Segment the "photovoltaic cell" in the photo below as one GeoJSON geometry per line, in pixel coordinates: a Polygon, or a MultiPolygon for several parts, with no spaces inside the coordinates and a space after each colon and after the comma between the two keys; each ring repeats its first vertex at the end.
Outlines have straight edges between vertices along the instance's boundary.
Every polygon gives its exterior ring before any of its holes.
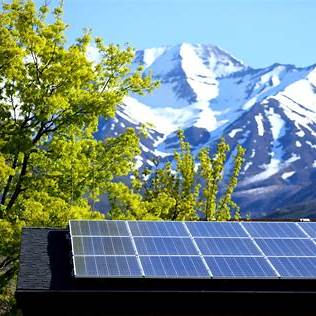
{"type": "Polygon", "coordinates": [[[248,237],[243,229],[238,222],[185,222],[190,232],[193,237],[248,237]]]}
{"type": "Polygon", "coordinates": [[[145,276],[150,277],[173,278],[181,278],[208,277],[209,275],[200,257],[193,256],[189,257],[174,256],[170,257],[166,256],[141,256],[140,258],[145,274],[145,276]]]}
{"type": "Polygon", "coordinates": [[[80,220],[78,221],[70,221],[70,230],[72,236],[121,236],[119,237],[125,236],[129,236],[127,227],[125,221],[94,221],[80,220]]]}
{"type": "Polygon", "coordinates": [[[72,243],[73,260],[76,277],[101,277],[105,278],[118,277],[174,278],[209,278],[208,267],[215,278],[274,278],[278,276],[269,263],[270,262],[283,278],[316,278],[316,246],[310,237],[316,240],[316,223],[272,222],[201,222],[115,221],[76,221],[69,222],[72,243]]]}
{"type": "Polygon", "coordinates": [[[167,237],[169,238],[153,237],[134,237],[135,244],[139,255],[156,255],[160,256],[165,255],[198,255],[198,253],[192,242],[190,238],[173,238],[167,237]]]}
{"type": "Polygon", "coordinates": [[[277,276],[274,271],[263,257],[204,257],[214,277],[241,278],[273,278],[277,276]]]}
{"type": "Polygon", "coordinates": [[[257,237],[278,238],[306,238],[306,235],[298,228],[294,222],[243,222],[242,224],[252,237],[257,237]]]}
{"type": "Polygon", "coordinates": [[[316,222],[306,222],[302,223],[298,223],[299,226],[312,238],[316,238],[316,222]]]}
{"type": "Polygon", "coordinates": [[[74,256],[74,261],[76,269],[76,276],[81,277],[142,277],[141,272],[136,259],[134,256],[74,256]]]}
{"type": "Polygon", "coordinates": [[[150,236],[155,237],[153,236],[163,237],[172,236],[177,237],[181,236],[185,237],[189,237],[189,236],[182,222],[166,222],[150,221],[129,221],[128,224],[130,228],[131,232],[133,236],[150,236]]]}
{"type": "Polygon", "coordinates": [[[73,237],[73,251],[74,255],[88,255],[86,256],[93,255],[135,255],[135,253],[131,239],[128,237],[73,237]]]}
{"type": "Polygon", "coordinates": [[[266,256],[316,256],[316,246],[311,240],[307,239],[256,239],[257,244],[262,250],[266,256]]]}
{"type": "Polygon", "coordinates": [[[314,257],[271,257],[269,259],[273,265],[278,271],[281,277],[290,278],[316,278],[316,258],[314,257]]]}
{"type": "Polygon", "coordinates": [[[262,255],[257,248],[253,242],[249,239],[230,239],[224,238],[226,239],[216,238],[196,238],[195,240],[203,256],[204,255],[251,255],[260,256],[262,255]]]}

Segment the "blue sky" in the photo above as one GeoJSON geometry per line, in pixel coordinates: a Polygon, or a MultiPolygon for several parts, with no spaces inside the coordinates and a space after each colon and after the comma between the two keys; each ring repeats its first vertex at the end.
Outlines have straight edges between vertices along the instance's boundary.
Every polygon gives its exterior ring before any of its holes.
{"type": "MultiPolygon", "coordinates": [[[[69,40],[73,41],[85,27],[92,28],[94,34],[102,37],[108,42],[123,44],[127,42],[135,48],[143,48],[177,44],[181,42],[204,43],[211,43],[219,46],[252,67],[264,67],[275,62],[295,64],[299,66],[305,66],[316,63],[316,43],[315,39],[316,23],[316,0],[64,0],[65,6],[65,20],[71,27],[68,33],[69,40]]],[[[57,0],[51,0],[49,4],[57,3],[57,0]]],[[[37,0],[38,3],[44,2],[37,0]]]]}

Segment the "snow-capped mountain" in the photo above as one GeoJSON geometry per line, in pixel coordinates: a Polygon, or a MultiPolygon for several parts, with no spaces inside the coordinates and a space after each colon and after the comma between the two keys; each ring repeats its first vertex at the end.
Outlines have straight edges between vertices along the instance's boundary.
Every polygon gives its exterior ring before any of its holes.
{"type": "Polygon", "coordinates": [[[246,160],[235,197],[240,203],[243,213],[251,212],[252,217],[273,215],[278,216],[281,211],[296,210],[295,216],[304,216],[296,206],[308,211],[309,216],[316,216],[316,207],[314,212],[308,208],[316,199],[316,65],[300,68],[290,65],[275,64],[263,69],[254,69],[246,65],[223,50],[213,45],[196,45],[185,43],[175,46],[154,48],[137,51],[134,66],[142,64],[146,73],[151,73],[154,79],[160,80],[161,84],[151,95],[143,96],[134,95],[127,97],[120,107],[116,119],[109,121],[101,121],[97,138],[103,138],[121,133],[128,125],[139,129],[142,123],[152,123],[148,138],[141,140],[142,155],[138,157],[137,163],[139,167],[150,164],[153,157],[166,157],[172,153],[176,145],[175,131],[180,128],[184,129],[186,137],[196,152],[202,147],[214,147],[219,137],[224,136],[233,150],[239,142],[247,149],[246,160]]]}

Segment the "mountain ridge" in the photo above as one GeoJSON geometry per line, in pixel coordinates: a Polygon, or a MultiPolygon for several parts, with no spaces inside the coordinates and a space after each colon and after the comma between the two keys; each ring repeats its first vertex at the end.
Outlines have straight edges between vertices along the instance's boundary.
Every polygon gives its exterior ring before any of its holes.
{"type": "Polygon", "coordinates": [[[166,159],[176,148],[175,131],[182,128],[195,153],[202,147],[214,147],[219,138],[223,135],[234,153],[238,142],[247,149],[246,162],[242,170],[235,197],[244,213],[252,212],[253,218],[275,214],[278,210],[290,208],[290,204],[305,203],[316,199],[316,193],[311,188],[305,196],[303,191],[315,185],[316,173],[316,64],[305,67],[298,67],[276,63],[267,67],[258,69],[250,67],[215,45],[210,45],[182,43],[178,45],[137,51],[133,67],[144,64],[146,73],[151,72],[154,79],[160,80],[161,86],[149,96],[131,96],[126,98],[118,110],[117,117],[100,125],[99,138],[109,137],[121,132],[128,126],[138,128],[145,123],[154,123],[149,130],[149,138],[141,140],[142,153],[137,159],[137,166],[141,168],[150,164],[152,158],[166,159]],[[256,199],[252,190],[257,190],[256,199]],[[300,195],[301,201],[296,200],[300,195]],[[111,126],[106,130],[104,126],[111,126]]]}

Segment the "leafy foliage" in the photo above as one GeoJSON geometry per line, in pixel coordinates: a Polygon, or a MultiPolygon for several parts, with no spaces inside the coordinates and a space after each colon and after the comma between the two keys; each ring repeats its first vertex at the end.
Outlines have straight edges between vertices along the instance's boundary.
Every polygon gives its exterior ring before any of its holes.
{"type": "Polygon", "coordinates": [[[228,220],[232,218],[239,219],[240,215],[239,208],[232,198],[233,192],[237,184],[238,178],[243,162],[245,151],[243,147],[237,146],[230,178],[224,179],[225,174],[224,169],[227,162],[227,155],[230,149],[228,144],[222,138],[218,144],[216,152],[212,155],[206,147],[201,150],[197,158],[199,167],[196,168],[195,158],[191,152],[190,144],[186,142],[183,131],[178,131],[179,150],[174,153],[174,163],[168,162],[163,165],[156,162],[156,167],[151,170],[145,169],[141,174],[136,170],[132,184],[133,192],[123,187],[117,190],[115,196],[109,196],[113,206],[110,215],[114,218],[126,218],[141,219],[146,218],[168,220],[196,220],[200,218],[207,220],[228,220]],[[130,202],[126,204],[128,194],[130,202]]]}
{"type": "Polygon", "coordinates": [[[111,182],[115,177],[127,175],[133,167],[135,155],[139,153],[138,138],[134,130],[128,129],[120,136],[102,142],[94,140],[93,135],[97,128],[98,120],[101,115],[107,118],[114,116],[118,104],[130,93],[145,93],[150,91],[158,84],[151,81],[150,76],[144,76],[141,68],[131,71],[130,65],[134,57],[134,51],[129,47],[121,48],[116,45],[106,46],[100,38],[94,40],[100,55],[99,62],[88,61],[87,50],[92,40],[90,32],[86,32],[72,45],[68,46],[64,35],[67,27],[62,18],[63,11],[61,6],[52,11],[45,5],[37,10],[32,0],[14,0],[8,4],[4,4],[0,16],[0,191],[0,296],[8,293],[8,287],[16,271],[21,230],[21,226],[65,226],[70,218],[103,218],[103,214],[93,211],[87,199],[96,201],[100,193],[125,185],[111,182]]]}
{"type": "Polygon", "coordinates": [[[135,166],[134,159],[140,152],[137,133],[132,129],[128,129],[121,135],[101,142],[94,139],[93,134],[97,129],[99,116],[107,118],[114,117],[117,106],[130,93],[148,93],[158,85],[150,77],[144,75],[141,67],[132,72],[130,68],[135,52],[129,47],[121,48],[115,44],[107,46],[97,37],[95,43],[100,55],[98,63],[87,60],[87,50],[92,40],[90,32],[86,32],[72,45],[68,46],[64,35],[67,26],[62,19],[62,6],[52,11],[45,5],[37,10],[32,0],[12,0],[11,4],[3,4],[3,9],[0,13],[0,212],[0,301],[12,299],[11,290],[16,277],[21,230],[23,226],[47,226],[64,227],[69,219],[104,218],[103,214],[96,212],[88,201],[96,202],[101,194],[106,193],[112,208],[107,216],[114,219],[153,219],[196,220],[202,213],[207,220],[225,220],[230,218],[233,211],[238,218],[238,206],[231,200],[243,160],[244,150],[238,146],[231,178],[223,194],[219,198],[219,186],[223,179],[228,145],[222,140],[213,156],[204,148],[200,153],[198,170],[189,144],[185,140],[183,132],[178,133],[180,150],[174,154],[175,162],[160,166],[158,162],[153,170],[134,171],[134,176],[129,186],[119,181],[120,177],[128,176],[135,166]]]}

